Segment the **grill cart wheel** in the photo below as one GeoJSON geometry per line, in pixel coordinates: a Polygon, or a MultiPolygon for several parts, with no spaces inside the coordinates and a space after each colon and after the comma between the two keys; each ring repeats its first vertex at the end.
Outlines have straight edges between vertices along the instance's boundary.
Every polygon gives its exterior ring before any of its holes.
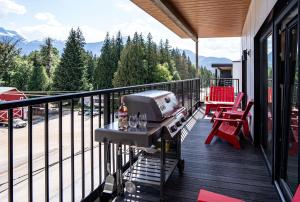
{"type": "Polygon", "coordinates": [[[181,175],[183,175],[184,170],[185,162],[182,158],[181,161],[180,159],[177,166],[178,168],[180,176],[181,175]]]}

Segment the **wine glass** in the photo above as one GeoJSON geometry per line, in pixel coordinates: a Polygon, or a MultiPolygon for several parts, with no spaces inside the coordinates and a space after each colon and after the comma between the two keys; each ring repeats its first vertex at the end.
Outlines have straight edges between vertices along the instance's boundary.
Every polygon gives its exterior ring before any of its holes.
{"type": "Polygon", "coordinates": [[[142,128],[146,128],[147,124],[147,115],[145,114],[140,114],[139,119],[139,126],[142,128]]]}
{"type": "Polygon", "coordinates": [[[137,115],[130,115],[129,118],[129,126],[132,128],[136,128],[138,124],[138,120],[137,115]]]}

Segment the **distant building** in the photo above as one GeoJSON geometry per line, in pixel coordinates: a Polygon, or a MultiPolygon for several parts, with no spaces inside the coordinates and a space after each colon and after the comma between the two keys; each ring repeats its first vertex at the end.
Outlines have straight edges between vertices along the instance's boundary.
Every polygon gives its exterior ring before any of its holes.
{"type": "MultiPolygon", "coordinates": [[[[13,87],[0,87],[0,103],[10,101],[20,100],[27,99],[26,95],[22,92],[13,87]]],[[[24,118],[24,112],[23,108],[15,108],[13,111],[13,117],[16,118],[24,118]]],[[[0,110],[0,121],[7,121],[8,119],[8,111],[6,110],[0,110]]]]}

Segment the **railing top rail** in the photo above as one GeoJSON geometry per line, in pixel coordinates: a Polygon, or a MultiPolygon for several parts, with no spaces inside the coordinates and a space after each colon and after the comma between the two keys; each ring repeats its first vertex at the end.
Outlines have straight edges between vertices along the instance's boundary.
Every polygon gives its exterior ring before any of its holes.
{"type": "Polygon", "coordinates": [[[237,78],[212,78],[209,80],[240,80],[237,78]]]}
{"type": "Polygon", "coordinates": [[[61,95],[56,95],[44,97],[34,98],[25,100],[9,101],[1,103],[0,104],[0,110],[5,110],[13,108],[22,107],[46,103],[55,102],[63,100],[67,100],[79,98],[84,97],[92,96],[109,93],[122,91],[135,89],[139,88],[152,87],[169,84],[186,82],[191,81],[199,80],[201,78],[196,78],[192,79],[182,80],[166,82],[154,83],[146,84],[131,86],[115,88],[105,89],[92,91],[88,91],[75,93],[69,93],[61,95]]]}

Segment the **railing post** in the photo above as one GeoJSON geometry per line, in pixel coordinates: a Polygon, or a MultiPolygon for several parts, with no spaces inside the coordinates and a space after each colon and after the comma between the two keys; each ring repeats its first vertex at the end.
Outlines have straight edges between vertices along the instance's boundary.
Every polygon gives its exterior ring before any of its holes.
{"type": "Polygon", "coordinates": [[[45,103],[45,112],[44,116],[45,122],[45,126],[44,130],[45,134],[44,144],[45,144],[44,150],[45,160],[45,202],[48,202],[49,200],[49,104],[47,103],[45,103]]]}
{"type": "Polygon", "coordinates": [[[106,93],[105,95],[104,93],[104,101],[103,99],[104,105],[104,123],[105,125],[110,123],[110,118],[111,114],[110,109],[110,93],[106,93]]]}
{"type": "Polygon", "coordinates": [[[13,195],[13,109],[9,109],[8,112],[8,200],[9,202],[13,202],[14,200],[13,195]]]}
{"type": "Polygon", "coordinates": [[[28,109],[28,201],[31,202],[33,201],[33,177],[32,173],[33,169],[32,150],[32,130],[32,106],[29,106],[28,109]]]}
{"type": "Polygon", "coordinates": [[[91,168],[91,190],[94,190],[94,147],[93,140],[94,142],[93,131],[94,131],[93,127],[93,123],[94,113],[93,115],[94,109],[93,111],[94,105],[94,98],[92,95],[90,98],[90,153],[91,157],[90,155],[91,166],[90,164],[91,168]]]}
{"type": "MultiPolygon", "coordinates": [[[[62,101],[59,101],[59,107],[58,105],[59,111],[59,146],[58,144],[59,150],[59,201],[62,202],[63,200],[63,150],[63,140],[62,127],[63,125],[62,120],[63,116],[62,107],[62,101]]],[[[83,114],[82,115],[83,117],[83,114]]]]}

